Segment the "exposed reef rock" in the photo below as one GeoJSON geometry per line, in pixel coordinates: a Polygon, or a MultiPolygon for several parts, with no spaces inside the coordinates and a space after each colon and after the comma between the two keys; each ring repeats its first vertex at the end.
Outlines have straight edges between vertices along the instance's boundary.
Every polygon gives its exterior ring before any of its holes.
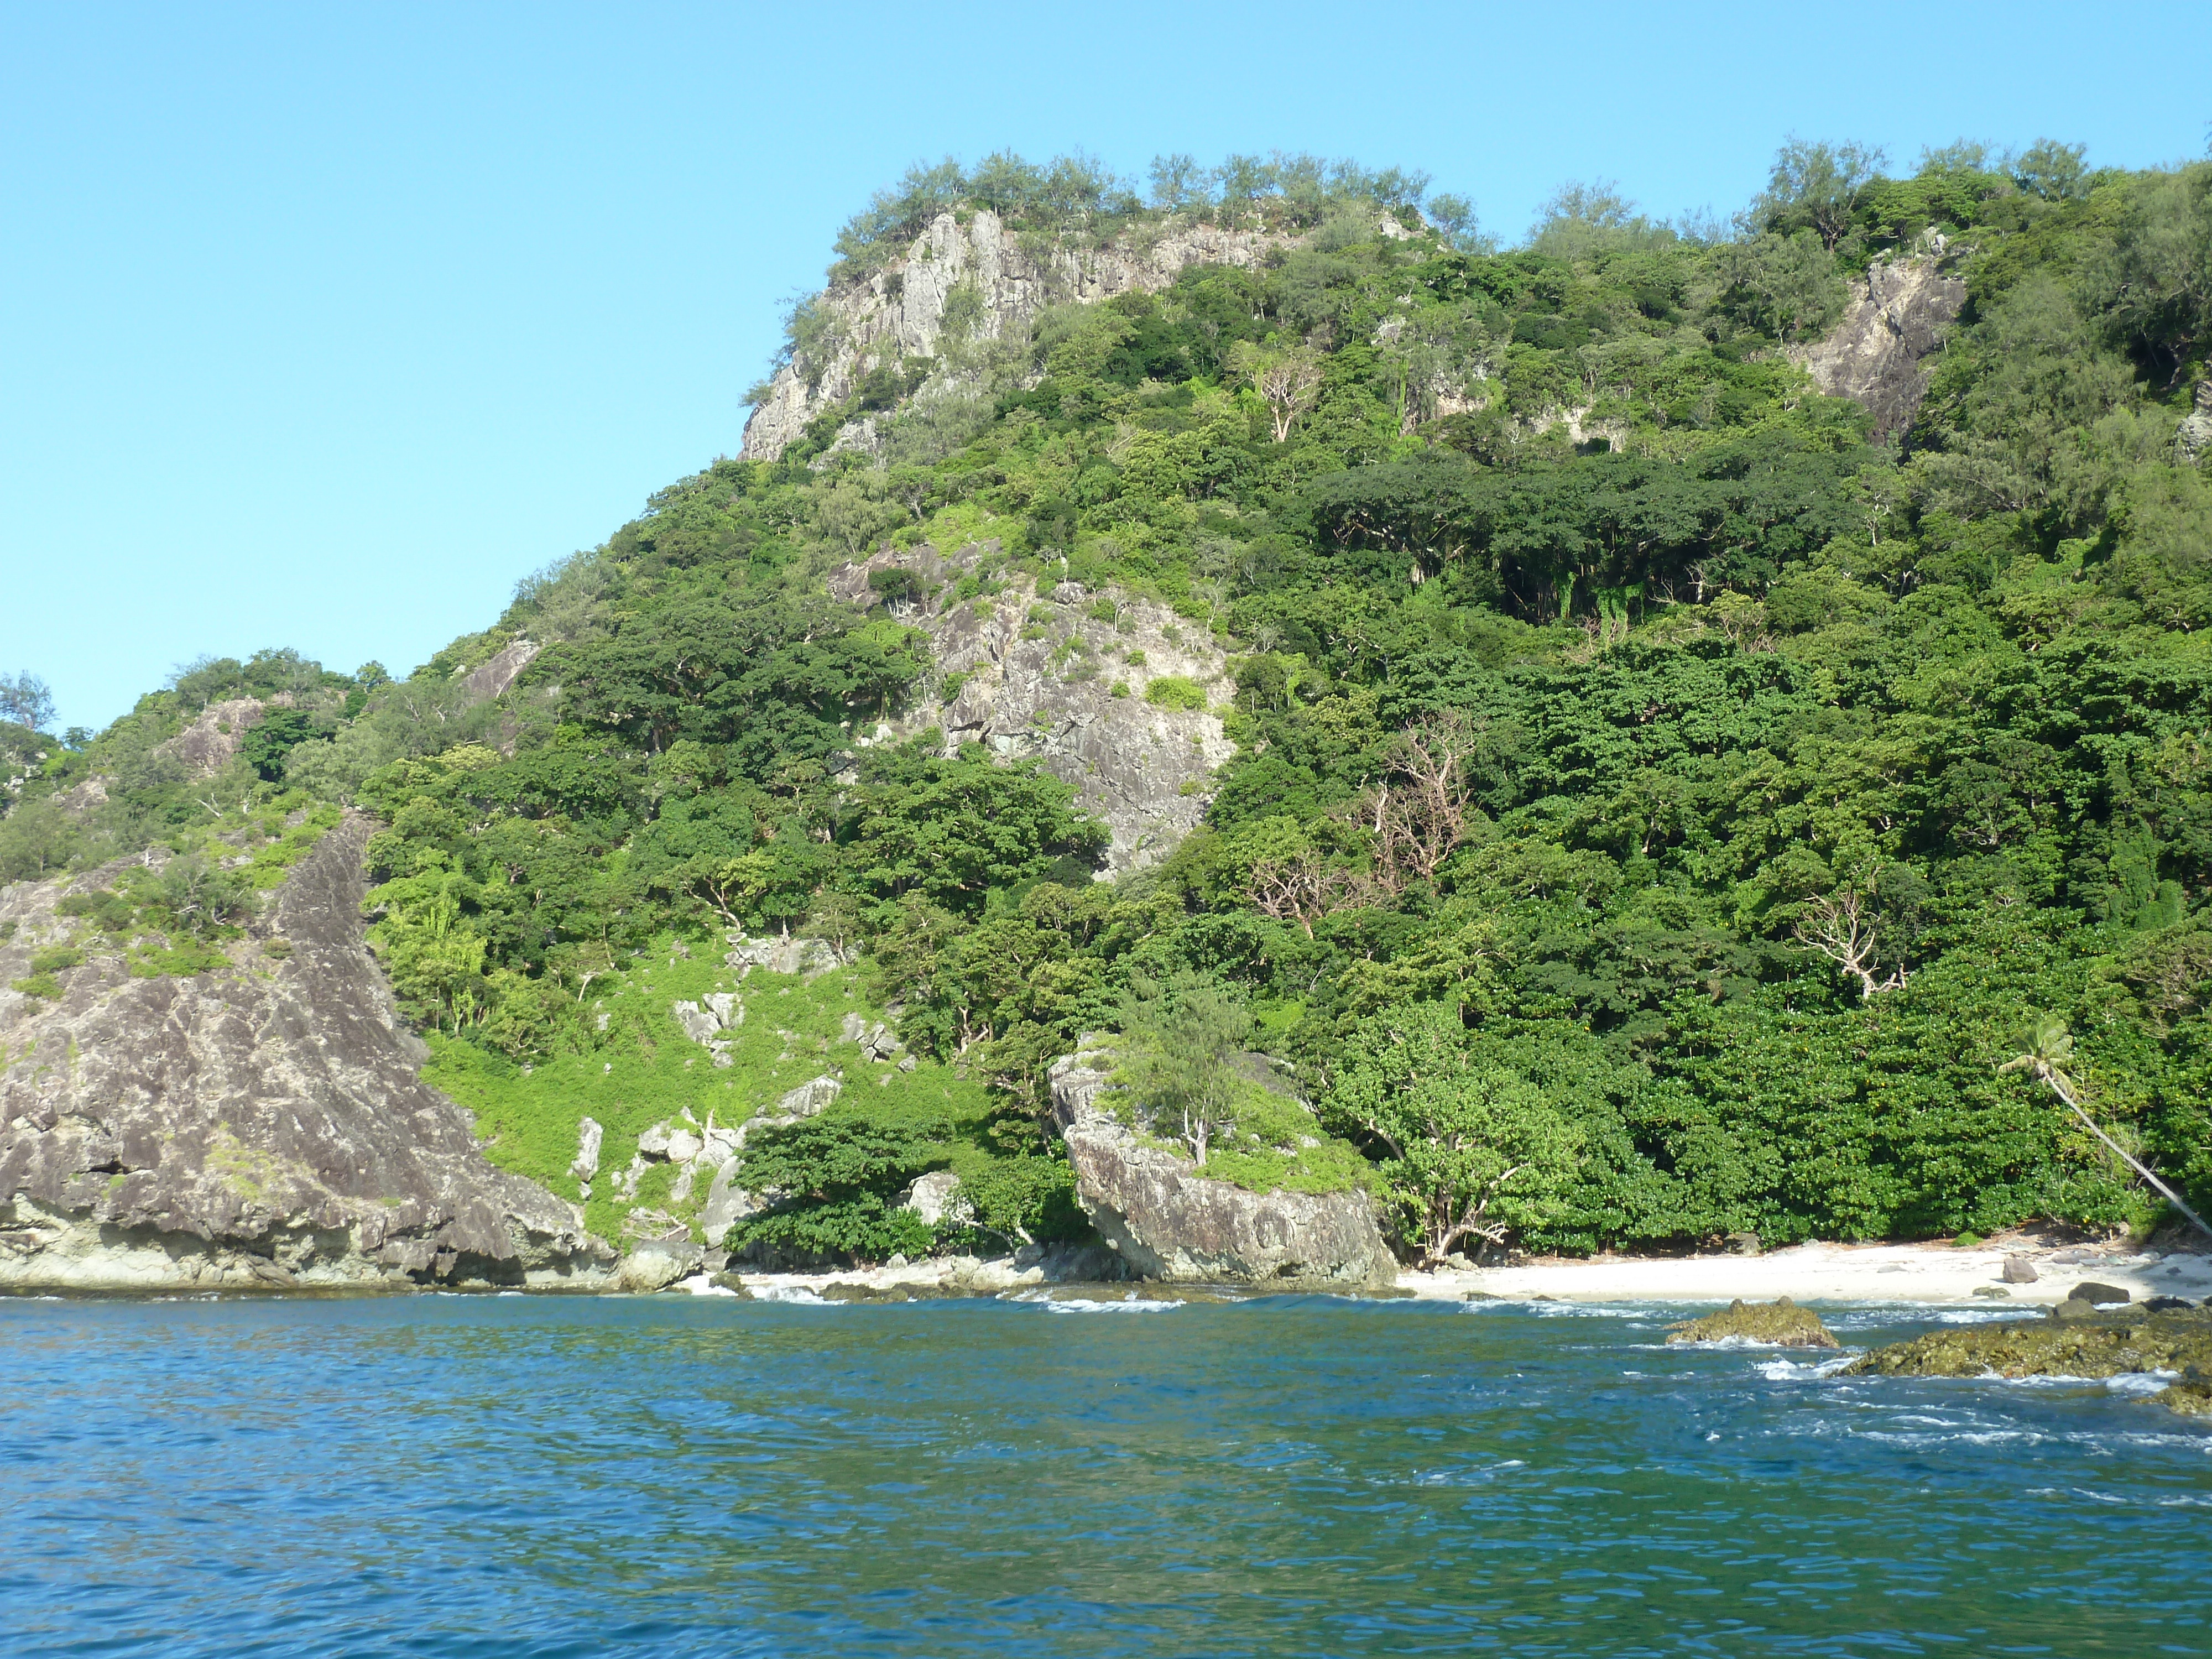
{"type": "Polygon", "coordinates": [[[1879,1349],[1850,1364],[1841,1374],[1961,1377],[1995,1376],[2010,1379],[2032,1376],[2097,1379],[2136,1373],[2180,1372],[2180,1380],[2150,1398],[2187,1413],[2212,1412],[2212,1309],[2176,1306],[2160,1309],[2124,1305],[2102,1309],[2071,1298],[2067,1305],[2087,1311],[2061,1318],[2057,1308],[2042,1320],[1976,1326],[1948,1327],[1909,1341],[1879,1349]]]}
{"type": "MultiPolygon", "coordinates": [[[[599,1286],[615,1267],[611,1251],[584,1232],[579,1212],[528,1181],[495,1168],[477,1146],[466,1113],[420,1080],[424,1046],[405,1029],[362,937],[362,856],[371,825],[351,814],[295,868],[258,933],[289,941],[289,956],[242,942],[232,970],[190,977],[134,978],[98,935],[77,939],[88,960],[61,973],[63,995],[52,1002],[0,990],[0,1286],[116,1289],[444,1284],[599,1286]]],[[[30,950],[61,944],[73,926],[54,910],[64,893],[95,887],[107,871],[70,883],[19,884],[0,891],[0,920],[16,925],[0,952],[0,983],[21,975],[30,950]]]]}
{"type": "Polygon", "coordinates": [[[1873,415],[1875,435],[1884,436],[1910,426],[1927,387],[1929,374],[1924,362],[1938,349],[1966,301],[1964,279],[1944,271],[1937,258],[1925,255],[1900,261],[1877,260],[1852,286],[1852,297],[1835,330],[1797,355],[1822,392],[1852,398],[1873,415]]]}
{"type": "Polygon", "coordinates": [[[1784,1297],[1771,1304],[1747,1304],[1738,1298],[1726,1310],[1672,1327],[1667,1341],[1673,1346],[1728,1341],[1788,1347],[1835,1349],[1839,1346],[1817,1315],[1784,1297]]]}
{"type": "Polygon", "coordinates": [[[947,557],[928,547],[884,553],[831,573],[830,592],[862,607],[879,599],[869,579],[881,570],[902,571],[913,585],[892,614],[928,635],[935,675],[899,720],[884,724],[871,741],[897,741],[933,726],[942,730],[949,752],[963,743],[982,743],[1003,758],[1037,757],[1046,770],[1077,788],[1083,806],[1110,828],[1108,872],[1116,874],[1155,862],[1195,828],[1212,798],[1213,770],[1236,751],[1211,709],[1164,706],[1147,700],[1146,690],[1163,676],[1194,684],[1209,705],[1226,704],[1234,695],[1224,656],[1207,629],[1153,601],[1064,582],[1040,595],[1033,580],[1010,573],[1002,592],[960,600],[953,585],[999,550],[996,543],[979,543],[947,557]]]}
{"type": "Polygon", "coordinates": [[[869,370],[907,358],[936,358],[945,338],[947,301],[957,290],[972,293],[981,305],[971,328],[974,337],[994,339],[1054,303],[1094,301],[1133,290],[1156,291],[1170,286],[1184,266],[1203,263],[1252,267],[1285,236],[1188,225],[1132,234],[1105,247],[1055,246],[1040,249],[1006,228],[996,214],[981,210],[965,219],[949,211],[939,215],[915,241],[904,258],[858,282],[832,287],[817,301],[831,337],[817,361],[781,367],[746,427],[743,453],[749,459],[775,460],[823,410],[850,397],[869,370]]]}
{"type": "Polygon", "coordinates": [[[1146,1142],[1099,1103],[1114,1069],[1111,1056],[1095,1050],[1059,1059],[1050,1071],[1052,1109],[1078,1180],[1078,1199],[1100,1234],[1134,1274],[1146,1279],[1205,1282],[1318,1281],[1360,1285],[1392,1285],[1397,1267],[1377,1226],[1370,1199],[1364,1191],[1257,1193],[1199,1175],[1188,1158],[1146,1142]]]}

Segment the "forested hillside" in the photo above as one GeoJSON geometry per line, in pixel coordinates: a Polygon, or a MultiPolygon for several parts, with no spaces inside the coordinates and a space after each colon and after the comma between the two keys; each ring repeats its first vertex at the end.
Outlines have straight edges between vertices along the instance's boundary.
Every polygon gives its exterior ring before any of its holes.
{"type": "MultiPolygon", "coordinates": [[[[611,1000],[739,933],[814,935],[859,953],[856,969],[814,988],[889,1015],[917,1067],[746,1149],[787,1206],[744,1230],[864,1256],[933,1243],[891,1200],[920,1172],[955,1168],[1002,1235],[1079,1233],[1044,1121],[1044,1071],[1085,1031],[1121,1030],[1133,1086],[1177,1108],[1173,1133],[1236,1180],[1373,1182],[1413,1256],[1492,1238],[1559,1250],[1987,1231],[2037,1217],[2107,1226],[2152,1220],[2157,1199],[2012,1060],[2040,1014],[2064,1020],[2089,1110],[2185,1194],[2211,1203],[2212,418],[2187,419],[2212,342],[2212,162],[2143,173],[2087,170],[2080,149],[2045,143],[2016,157],[1962,144],[1892,173],[1857,149],[1792,143],[1762,198],[1731,225],[1661,225],[1602,187],[1571,188],[1510,252],[1416,176],[1291,161],[1158,164],[1146,193],[1079,161],[919,169],[847,228],[826,295],[794,309],[782,372],[817,412],[775,459],[722,459],[665,489],[605,543],[522,582],[507,614],[404,678],[329,672],[287,652],[198,665],[99,735],[0,725],[0,881],[79,868],[167,842],[204,890],[117,881],[115,925],[214,947],[252,900],[225,856],[319,805],[373,812],[374,939],[452,1088],[514,1130],[509,1158],[573,1196],[574,1115],[546,1079],[654,1076],[629,1134],[718,1079],[611,1000]],[[921,624],[1012,603],[1069,679],[1218,720],[1236,753],[1207,783],[1203,826],[1149,868],[1099,880],[1106,832],[1039,760],[913,725],[957,697],[921,624]],[[933,225],[989,212],[1040,269],[1209,227],[1261,236],[1249,263],[1188,263],[1163,287],[987,316],[981,289],[953,286],[927,355],[846,337],[840,295],[899,293],[933,225]],[[1877,260],[1956,276],[1966,296],[1911,422],[1878,439],[1864,408],[1819,392],[1802,363],[1877,260]],[[1144,600],[1229,659],[1218,692],[1086,642],[1144,600]],[[1322,1133],[1211,1063],[1247,1048],[1293,1072],[1322,1133]],[[832,597],[830,574],[860,562],[862,602],[832,597]]],[[[802,1004],[745,1085],[836,1023],[794,979],[802,1004]]]]}

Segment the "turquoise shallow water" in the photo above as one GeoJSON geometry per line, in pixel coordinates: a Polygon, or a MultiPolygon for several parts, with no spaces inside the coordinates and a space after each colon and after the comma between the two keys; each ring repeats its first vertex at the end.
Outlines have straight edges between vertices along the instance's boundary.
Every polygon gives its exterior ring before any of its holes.
{"type": "MultiPolygon", "coordinates": [[[[727,1301],[436,1297],[389,1300],[0,1303],[0,1644],[14,1653],[556,1655],[1911,1655],[2212,1653],[2212,1435],[2105,1387],[1840,1380],[1759,1352],[1663,1352],[1657,1311],[1445,1307],[1291,1298],[1148,1310],[984,1303],[834,1308],[727,1301]]],[[[1844,1310],[1831,1320],[1854,1343],[1912,1334],[1935,1320],[1844,1310]]]]}

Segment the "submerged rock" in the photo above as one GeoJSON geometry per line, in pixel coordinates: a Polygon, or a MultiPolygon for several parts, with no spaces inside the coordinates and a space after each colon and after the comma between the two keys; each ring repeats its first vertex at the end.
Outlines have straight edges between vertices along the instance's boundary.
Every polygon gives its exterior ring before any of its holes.
{"type": "MultiPolygon", "coordinates": [[[[427,1048],[400,1021],[386,981],[364,945],[362,859],[371,824],[350,814],[295,867],[260,926],[291,948],[209,975],[137,978],[95,939],[57,1001],[37,1001],[0,991],[0,1287],[116,1290],[429,1283],[597,1287],[611,1278],[614,1253],[586,1232],[576,1208],[485,1158],[467,1112],[421,1080],[427,1048]]],[[[23,970],[8,957],[66,927],[54,906],[65,891],[97,886],[94,878],[13,885],[0,892],[0,920],[15,924],[0,951],[0,982],[23,970]]]]}
{"type": "Polygon", "coordinates": [[[1200,1175],[1188,1158],[1146,1143],[1097,1103],[1110,1080],[1111,1060],[1102,1054],[1063,1056],[1051,1069],[1052,1108],[1078,1180],[1078,1199],[1102,1237],[1138,1276],[1162,1280],[1237,1282],[1291,1281],[1367,1285],[1395,1284],[1396,1266],[1377,1226],[1370,1198],[1363,1189],[1318,1194],[1281,1191],[1260,1194],[1200,1175]]]}
{"type": "Polygon", "coordinates": [[[1973,1327],[1950,1327],[1869,1353],[1844,1368],[1843,1374],[1965,1377],[1995,1376],[2010,1379],[2039,1376],[2094,1380],[2130,1373],[2181,1372],[2181,1380],[2153,1398],[2179,1411],[2207,1412],[2208,1378],[2212,1378],[2212,1310],[2198,1308],[2154,1311],[2129,1305],[2099,1309],[2085,1301],[2069,1301],[2052,1310],[2052,1318],[1973,1327]]]}
{"type": "Polygon", "coordinates": [[[1738,1298],[1726,1310],[1669,1328],[1668,1344],[1678,1345],[1732,1340],[1786,1347],[1834,1349],[1839,1346],[1817,1315],[1784,1297],[1771,1304],[1747,1304],[1738,1298]]]}

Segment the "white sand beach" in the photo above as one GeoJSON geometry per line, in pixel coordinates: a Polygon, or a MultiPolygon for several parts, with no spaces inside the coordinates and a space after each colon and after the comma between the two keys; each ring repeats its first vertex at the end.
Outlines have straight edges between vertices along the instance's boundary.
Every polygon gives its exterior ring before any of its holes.
{"type": "MultiPolygon", "coordinates": [[[[1715,1254],[1676,1257],[1611,1256],[1541,1259],[1515,1266],[1398,1274],[1398,1291],[1425,1298],[1676,1303],[1705,1304],[1789,1297],[1799,1303],[1946,1304],[2040,1308],[2063,1299],[2083,1280],[2120,1287],[2139,1302],[2153,1295],[2212,1297],[2212,1255],[2112,1244],[2047,1244],[2017,1237],[1962,1249],[1942,1243],[1810,1243],[1753,1255],[1715,1254]],[[2038,1274],[2031,1283],[2004,1283],[2004,1264],[2013,1255],[2027,1261],[2038,1274]]],[[[1045,1287],[1049,1282],[1038,1268],[1008,1259],[938,1258],[898,1267],[823,1273],[742,1273],[748,1290],[769,1296],[815,1293],[831,1283],[866,1285],[876,1290],[964,1291],[981,1294],[1045,1287]]],[[[686,1287],[713,1294],[704,1275],[686,1287]]]]}
{"type": "Polygon", "coordinates": [[[1578,1302],[1622,1300],[1698,1304],[1772,1300],[1784,1295],[1801,1303],[2014,1304],[2039,1308],[2064,1299],[2076,1284],[2088,1280],[2126,1289],[2136,1302],[2155,1294],[2203,1298],[2212,1294],[2212,1255],[2114,1245],[2040,1246],[2026,1240],[2003,1240],[1962,1249],[1942,1243],[1875,1244],[1809,1243],[1753,1255],[1708,1255],[1672,1258],[1616,1256],[1542,1260],[1516,1266],[1400,1275],[1400,1284],[1424,1297],[1490,1296],[1513,1301],[1542,1297],[1578,1302]],[[2009,1255],[2025,1258],[2039,1275],[2033,1283],[2006,1284],[2002,1274],[2009,1255]]]}

